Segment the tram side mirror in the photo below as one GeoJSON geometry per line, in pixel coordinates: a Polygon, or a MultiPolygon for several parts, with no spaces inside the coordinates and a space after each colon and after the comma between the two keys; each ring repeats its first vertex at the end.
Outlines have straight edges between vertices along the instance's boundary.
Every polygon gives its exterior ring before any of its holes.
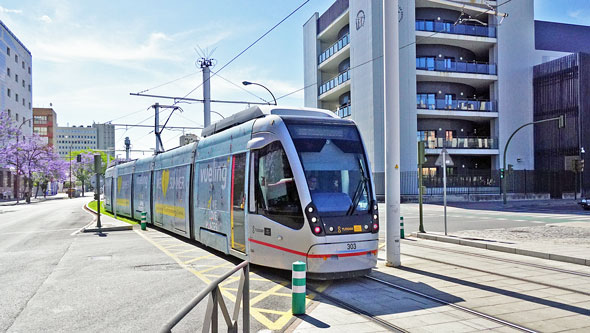
{"type": "Polygon", "coordinates": [[[263,147],[269,144],[274,140],[269,137],[257,137],[249,140],[247,144],[247,148],[250,149],[258,149],[263,147]]]}

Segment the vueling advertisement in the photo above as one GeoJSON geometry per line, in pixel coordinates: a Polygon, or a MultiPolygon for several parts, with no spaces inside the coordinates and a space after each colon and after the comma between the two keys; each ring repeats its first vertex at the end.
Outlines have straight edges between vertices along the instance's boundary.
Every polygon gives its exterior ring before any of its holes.
{"type": "Polygon", "coordinates": [[[231,156],[213,159],[208,161],[199,162],[198,169],[197,204],[197,211],[198,217],[197,221],[204,221],[204,228],[222,233],[223,221],[229,222],[229,204],[230,164],[231,156]]]}
{"type": "Polygon", "coordinates": [[[186,210],[185,206],[188,201],[188,183],[189,175],[188,176],[189,166],[179,166],[156,171],[155,187],[156,185],[155,203],[156,222],[164,223],[168,221],[173,223],[175,228],[185,230],[186,228],[185,224],[186,210]]]}

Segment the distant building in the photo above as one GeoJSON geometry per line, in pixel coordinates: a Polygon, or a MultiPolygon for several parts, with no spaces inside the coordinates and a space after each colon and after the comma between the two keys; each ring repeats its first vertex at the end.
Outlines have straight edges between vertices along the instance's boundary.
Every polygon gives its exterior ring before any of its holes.
{"type": "MultiPolygon", "coordinates": [[[[0,109],[7,112],[17,124],[20,124],[24,136],[30,136],[33,128],[32,123],[32,93],[32,56],[30,51],[26,47],[10,30],[1,20],[0,23],[0,109]]],[[[15,183],[15,177],[8,169],[0,169],[0,199],[8,197],[12,199],[15,183]]],[[[24,193],[24,182],[20,181],[20,188],[19,193],[24,193]]]]}
{"type": "Polygon", "coordinates": [[[87,126],[57,127],[57,148],[58,154],[64,158],[68,156],[70,151],[73,151],[89,149],[102,150],[114,157],[115,150],[114,125],[93,123],[92,127],[89,125],[87,126]]]}
{"type": "Polygon", "coordinates": [[[33,132],[41,137],[45,142],[47,144],[54,146],[56,142],[57,118],[56,112],[51,108],[33,108],[33,132]]]}
{"type": "Polygon", "coordinates": [[[198,142],[200,139],[200,137],[196,135],[191,133],[189,133],[182,135],[180,138],[180,146],[183,146],[193,142],[198,142]]]}

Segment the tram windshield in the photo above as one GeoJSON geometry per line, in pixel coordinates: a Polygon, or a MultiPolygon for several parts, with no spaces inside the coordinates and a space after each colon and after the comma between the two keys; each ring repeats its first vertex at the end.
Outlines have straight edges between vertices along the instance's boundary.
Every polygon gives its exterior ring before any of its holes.
{"type": "Polygon", "coordinates": [[[323,123],[298,123],[286,122],[302,163],[312,200],[321,215],[330,216],[356,215],[362,213],[366,214],[369,207],[371,189],[363,146],[356,125],[344,123],[337,124],[323,123]]]}

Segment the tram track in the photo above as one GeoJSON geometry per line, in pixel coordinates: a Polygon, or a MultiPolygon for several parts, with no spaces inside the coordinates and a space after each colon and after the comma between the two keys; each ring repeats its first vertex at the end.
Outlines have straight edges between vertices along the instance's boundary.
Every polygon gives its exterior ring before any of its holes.
{"type": "MultiPolygon", "coordinates": [[[[370,275],[359,279],[367,279],[372,281],[403,292],[424,298],[429,300],[470,314],[493,322],[522,332],[537,333],[537,331],[528,328],[475,310],[469,308],[454,304],[450,302],[409,288],[383,280],[370,275]]],[[[325,292],[321,292],[312,287],[308,286],[307,289],[313,292],[318,296],[338,306],[361,316],[382,327],[393,332],[409,332],[408,330],[393,324],[343,300],[330,295],[325,292]]]]}
{"type": "Polygon", "coordinates": [[[314,288],[308,285],[307,289],[322,298],[353,313],[357,314],[386,329],[393,332],[404,333],[409,333],[409,331],[377,317],[370,313],[360,308],[342,300],[327,294],[326,292],[321,292],[314,288]]]}
{"type": "Polygon", "coordinates": [[[364,277],[364,278],[392,288],[424,298],[440,304],[442,304],[453,308],[473,315],[502,325],[508,327],[524,332],[534,333],[538,332],[528,328],[484,313],[455,304],[450,302],[412,289],[390,282],[377,278],[373,276],[369,275],[364,277]]]}

